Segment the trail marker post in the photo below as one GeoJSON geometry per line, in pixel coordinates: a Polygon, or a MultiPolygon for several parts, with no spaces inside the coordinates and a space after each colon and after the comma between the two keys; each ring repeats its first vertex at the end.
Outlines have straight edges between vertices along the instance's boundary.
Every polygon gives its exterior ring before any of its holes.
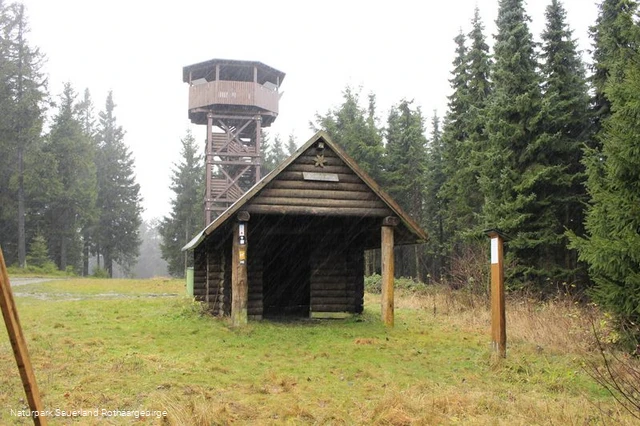
{"type": "Polygon", "coordinates": [[[498,354],[501,358],[506,358],[506,328],[505,305],[504,269],[503,260],[503,248],[505,236],[500,230],[495,229],[491,229],[484,232],[490,238],[491,244],[491,322],[492,350],[498,354]]]}

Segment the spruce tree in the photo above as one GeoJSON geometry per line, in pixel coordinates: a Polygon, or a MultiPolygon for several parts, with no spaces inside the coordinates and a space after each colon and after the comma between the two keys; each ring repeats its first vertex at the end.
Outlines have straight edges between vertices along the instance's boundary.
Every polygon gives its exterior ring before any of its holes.
{"type": "Polygon", "coordinates": [[[633,0],[603,0],[599,5],[599,13],[595,25],[590,27],[590,34],[593,41],[593,48],[592,52],[593,60],[591,68],[592,74],[590,79],[594,94],[592,101],[594,128],[595,133],[599,132],[603,121],[610,115],[610,101],[606,95],[606,88],[609,78],[619,78],[614,71],[614,64],[623,61],[629,60],[633,49],[630,44],[635,25],[634,20],[634,15],[637,8],[637,2],[633,0]]]}
{"type": "Polygon", "coordinates": [[[170,214],[162,219],[159,226],[159,231],[161,238],[160,246],[163,259],[167,261],[169,273],[174,276],[183,276],[187,266],[192,266],[192,258],[188,257],[188,253],[180,250],[203,226],[202,197],[204,186],[204,167],[203,158],[192,134],[189,130],[182,140],[181,161],[175,164],[172,173],[170,190],[174,193],[171,203],[172,209],[170,214]]]}
{"type": "MultiPolygon", "coordinates": [[[[398,203],[404,210],[417,220],[423,218],[424,206],[424,194],[427,158],[424,118],[419,107],[413,107],[413,101],[402,100],[392,107],[387,120],[386,139],[385,189],[398,203]]],[[[396,271],[399,275],[412,276],[417,276],[420,268],[418,252],[408,247],[400,247],[396,252],[396,271]]]]}
{"type": "Polygon", "coordinates": [[[290,134],[288,138],[287,143],[286,149],[289,156],[293,155],[297,150],[298,148],[295,138],[293,134],[290,134]]]}
{"type": "Polygon", "coordinates": [[[527,169],[523,175],[528,191],[536,196],[523,210],[531,215],[526,231],[520,234],[529,240],[528,249],[532,254],[530,265],[533,273],[546,279],[558,281],[576,280],[577,260],[575,254],[567,249],[566,229],[581,233],[583,218],[583,208],[586,198],[583,167],[581,163],[582,147],[589,138],[589,99],[584,68],[577,50],[577,45],[567,24],[566,12],[558,0],[553,0],[546,10],[546,26],[542,34],[541,72],[543,80],[542,86],[543,94],[539,122],[540,134],[527,150],[533,166],[527,169]]]}
{"type": "Polygon", "coordinates": [[[373,179],[380,183],[382,179],[382,167],[384,150],[381,132],[375,122],[375,96],[370,95],[368,108],[361,107],[359,99],[359,93],[355,93],[348,86],[343,92],[343,103],[337,108],[328,112],[324,115],[316,114],[316,122],[310,125],[315,130],[325,129],[334,142],[338,143],[373,179]]]}
{"type": "Polygon", "coordinates": [[[526,209],[536,198],[533,185],[536,179],[537,161],[530,148],[535,145],[538,134],[538,120],[540,108],[540,79],[537,73],[538,67],[533,39],[528,27],[529,18],[525,12],[522,0],[500,0],[494,49],[493,90],[487,105],[486,131],[488,139],[479,181],[484,198],[482,226],[486,228],[500,228],[514,238],[509,244],[508,262],[517,260],[518,266],[510,269],[511,278],[516,278],[520,283],[536,278],[529,275],[537,253],[533,250],[537,244],[530,233],[536,230],[538,217],[544,211],[533,211],[526,209]]]}
{"type": "MultiPolygon", "coordinates": [[[[96,133],[96,127],[93,102],[90,93],[89,89],[85,89],[82,100],[78,104],[78,118],[81,124],[84,135],[91,141],[93,162],[96,163],[97,148],[96,133]]],[[[89,261],[90,255],[93,245],[92,237],[95,230],[98,214],[95,203],[90,206],[86,206],[83,212],[84,218],[81,231],[83,248],[82,255],[82,276],[88,276],[90,272],[89,269],[89,261]]],[[[97,181],[96,183],[96,192],[97,190],[97,181]]]]}
{"type": "Polygon", "coordinates": [[[421,221],[429,237],[426,248],[429,259],[429,269],[433,278],[439,280],[442,272],[445,267],[449,251],[449,237],[446,233],[444,221],[445,217],[445,206],[440,194],[446,177],[443,165],[443,143],[440,128],[440,120],[435,110],[431,122],[431,136],[428,142],[428,147],[426,155],[424,195],[424,209],[421,221]]]}
{"type": "MultiPolygon", "coordinates": [[[[579,259],[587,263],[590,276],[594,283],[592,294],[595,300],[605,309],[615,314],[626,337],[636,345],[640,336],[640,216],[640,123],[637,118],[640,112],[640,26],[633,24],[625,27],[624,42],[620,40],[617,49],[606,50],[611,56],[603,55],[596,59],[610,70],[601,90],[610,106],[609,113],[598,136],[600,146],[588,149],[584,160],[587,170],[587,187],[590,198],[585,221],[586,237],[571,236],[572,247],[579,249],[579,259]]],[[[617,12],[616,22],[633,23],[637,10],[637,3],[626,1],[617,12]]],[[[606,10],[604,6],[613,2],[604,1],[602,11],[606,10]]],[[[600,34],[597,39],[603,40],[607,36],[600,34]]],[[[605,34],[610,29],[601,28],[605,34]]]]}
{"type": "MultiPolygon", "coordinates": [[[[12,211],[15,222],[3,225],[2,233],[15,243],[18,263],[23,268],[26,264],[26,242],[27,238],[26,221],[27,204],[25,182],[25,167],[30,150],[40,141],[46,94],[46,81],[40,70],[43,56],[38,49],[31,46],[27,39],[29,28],[24,6],[18,3],[7,5],[0,3],[0,104],[2,109],[0,113],[0,142],[9,162],[3,172],[2,193],[3,210],[12,211]],[[15,186],[9,184],[9,180],[17,182],[15,186]]],[[[8,261],[14,260],[15,256],[11,249],[7,255],[8,261]]]]}
{"type": "Polygon", "coordinates": [[[52,263],[49,255],[46,238],[40,233],[36,233],[31,242],[27,256],[27,262],[29,266],[35,266],[41,268],[45,266],[49,263],[52,263]]]}
{"type": "Polygon", "coordinates": [[[114,261],[127,270],[134,264],[137,257],[140,243],[139,234],[139,228],[141,221],[141,198],[139,194],[140,186],[136,182],[133,168],[134,162],[131,152],[124,142],[124,131],[117,123],[114,113],[115,106],[111,92],[108,93],[105,110],[99,113],[97,165],[97,172],[98,194],[96,203],[99,214],[95,234],[96,250],[98,254],[103,256],[104,266],[109,276],[113,276],[114,261]]]}
{"type": "Polygon", "coordinates": [[[427,158],[424,119],[419,107],[412,107],[413,101],[403,100],[391,108],[387,121],[386,136],[386,188],[390,195],[411,215],[416,218],[422,217],[423,209],[423,190],[425,182],[425,167],[427,158]]]}
{"type": "Polygon", "coordinates": [[[472,24],[472,29],[468,36],[472,46],[468,49],[465,44],[467,39],[462,32],[455,38],[456,46],[456,57],[453,63],[452,78],[450,82],[453,92],[449,99],[449,110],[445,119],[443,138],[443,162],[446,178],[439,195],[444,211],[444,232],[450,250],[458,252],[467,234],[477,226],[477,218],[481,210],[483,200],[479,187],[478,178],[482,152],[486,144],[484,129],[486,100],[490,92],[489,72],[491,64],[483,32],[483,26],[476,8],[472,24]]]}
{"type": "Polygon", "coordinates": [[[45,152],[49,153],[55,162],[56,168],[50,171],[50,178],[58,181],[57,192],[51,194],[51,199],[46,209],[47,232],[50,251],[58,268],[64,271],[69,265],[79,269],[81,262],[82,240],[78,230],[84,228],[91,218],[96,199],[96,172],[93,143],[83,130],[83,124],[78,113],[78,106],[75,101],[76,95],[70,84],[66,83],[60,99],[60,105],[50,130],[45,147],[45,152]]]}

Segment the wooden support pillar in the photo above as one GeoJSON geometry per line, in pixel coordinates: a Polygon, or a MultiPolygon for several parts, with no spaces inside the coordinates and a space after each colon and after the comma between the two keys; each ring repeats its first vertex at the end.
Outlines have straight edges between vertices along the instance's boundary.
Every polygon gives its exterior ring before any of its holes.
{"type": "Polygon", "coordinates": [[[382,289],[381,304],[382,312],[382,320],[387,326],[394,327],[394,235],[394,228],[398,225],[399,221],[397,217],[385,217],[383,221],[381,233],[381,257],[382,289]]]}
{"type": "Polygon", "coordinates": [[[212,185],[211,178],[212,180],[213,157],[213,113],[209,112],[207,115],[207,139],[205,165],[206,170],[205,171],[206,176],[205,189],[204,211],[205,219],[205,226],[209,225],[212,221],[212,200],[213,196],[212,191],[212,185]]]}
{"type": "Polygon", "coordinates": [[[504,267],[503,266],[503,248],[504,238],[503,234],[496,230],[489,230],[485,232],[491,238],[491,319],[492,349],[495,352],[502,358],[506,358],[506,327],[505,304],[504,267]]]}
{"type": "Polygon", "coordinates": [[[255,183],[261,180],[261,155],[260,157],[261,149],[261,142],[262,144],[261,135],[261,116],[258,115],[255,119],[256,127],[256,154],[259,156],[255,159],[257,160],[257,164],[255,167],[256,172],[255,173],[255,183]]]}
{"type": "Polygon", "coordinates": [[[248,321],[248,281],[247,264],[248,260],[247,256],[248,242],[248,222],[250,218],[249,212],[244,211],[238,212],[237,221],[234,225],[232,259],[232,289],[231,312],[232,326],[235,327],[246,325],[248,321]]]}
{"type": "MultiPolygon", "coordinates": [[[[28,352],[25,339],[20,324],[17,309],[14,300],[2,251],[0,248],[0,305],[12,348],[28,403],[30,409],[32,413],[43,413],[44,409],[28,352]]],[[[33,415],[32,418],[35,425],[47,425],[47,419],[38,415],[33,415]]]]}

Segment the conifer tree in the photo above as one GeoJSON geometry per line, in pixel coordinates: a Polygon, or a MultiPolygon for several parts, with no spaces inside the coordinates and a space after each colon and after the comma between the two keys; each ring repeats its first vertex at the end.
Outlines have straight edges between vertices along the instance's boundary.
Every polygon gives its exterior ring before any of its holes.
{"type": "Polygon", "coordinates": [[[589,101],[584,68],[577,50],[577,45],[567,24],[566,12],[558,0],[553,0],[546,10],[546,26],[542,34],[541,72],[543,80],[542,86],[543,94],[539,122],[540,136],[526,148],[534,166],[526,170],[523,177],[527,181],[528,191],[537,197],[522,210],[531,214],[525,236],[531,241],[527,248],[536,255],[531,256],[535,261],[530,264],[536,274],[550,280],[563,281],[574,280],[578,260],[567,248],[565,230],[569,229],[581,233],[583,219],[583,208],[586,198],[583,167],[581,163],[582,147],[589,138],[588,130],[590,122],[588,113],[589,101]]]}
{"type": "Polygon", "coordinates": [[[536,216],[543,213],[527,210],[528,205],[536,199],[534,184],[536,180],[536,157],[530,149],[535,143],[538,133],[538,121],[540,106],[540,81],[537,71],[538,67],[533,39],[528,27],[529,18],[525,12],[522,0],[500,0],[494,49],[493,90],[487,105],[486,128],[488,139],[479,181],[484,198],[482,226],[486,228],[499,228],[514,237],[509,246],[509,260],[517,259],[519,267],[510,269],[512,276],[522,282],[533,278],[528,276],[536,253],[532,250],[537,243],[528,232],[536,231],[536,216]]]}
{"type": "Polygon", "coordinates": [[[265,166],[266,165],[264,174],[265,174],[275,169],[281,162],[285,160],[287,156],[284,150],[282,141],[279,135],[276,135],[266,154],[265,166]]]}
{"type": "Polygon", "coordinates": [[[381,132],[375,124],[375,96],[371,95],[367,109],[360,106],[359,93],[354,93],[351,87],[347,87],[343,92],[343,103],[338,108],[329,111],[324,115],[316,114],[315,123],[311,123],[312,130],[325,130],[334,142],[338,143],[362,168],[378,182],[382,183],[382,167],[384,150],[381,132]]]}
{"type": "Polygon", "coordinates": [[[27,256],[27,262],[29,266],[44,267],[48,263],[52,263],[49,254],[45,237],[40,233],[36,233],[31,242],[27,256]]]}
{"type": "MultiPolygon", "coordinates": [[[[386,132],[385,181],[385,189],[398,203],[401,207],[413,217],[419,220],[423,217],[424,207],[424,191],[425,185],[427,157],[424,119],[420,107],[413,107],[413,101],[402,100],[392,107],[388,116],[386,132]]],[[[407,247],[403,247],[396,250],[396,256],[398,260],[396,264],[396,272],[400,275],[417,276],[420,269],[418,252],[407,247]]]]}
{"type": "MultiPolygon", "coordinates": [[[[15,243],[18,263],[23,268],[26,264],[26,214],[27,204],[25,182],[25,165],[30,150],[40,141],[46,94],[46,81],[40,70],[43,56],[38,49],[31,47],[27,39],[29,28],[24,6],[18,2],[6,6],[3,1],[0,5],[0,103],[2,110],[0,114],[0,143],[7,154],[7,168],[3,168],[1,200],[3,204],[3,209],[15,215],[16,222],[4,224],[2,233],[15,243]],[[16,186],[8,185],[10,180],[15,180],[16,186]]],[[[8,250],[7,261],[12,261],[15,257],[12,250],[8,250]]]]}
{"type": "Polygon", "coordinates": [[[434,279],[439,280],[442,272],[446,265],[446,260],[449,249],[448,244],[449,236],[445,234],[445,206],[440,194],[446,178],[443,163],[443,145],[439,118],[435,110],[431,122],[431,136],[428,142],[428,147],[426,155],[424,197],[424,210],[421,222],[430,238],[427,243],[427,253],[429,257],[429,269],[434,279]]]}
{"type": "Polygon", "coordinates": [[[593,60],[591,68],[592,74],[590,79],[594,94],[592,101],[594,125],[593,133],[598,133],[602,126],[602,122],[610,115],[610,101],[606,95],[606,86],[609,78],[619,78],[613,70],[615,63],[628,60],[632,56],[629,52],[633,50],[630,45],[634,26],[634,14],[637,9],[637,1],[631,0],[603,0],[599,5],[599,13],[595,25],[590,27],[590,34],[593,41],[593,48],[592,52],[593,60]]]}
{"type": "Polygon", "coordinates": [[[462,243],[476,226],[483,201],[478,181],[482,159],[482,153],[486,145],[485,124],[486,102],[491,90],[489,76],[491,63],[478,8],[476,8],[472,22],[472,29],[468,35],[471,45],[468,50],[465,45],[466,38],[462,31],[456,38],[456,57],[453,63],[453,77],[450,81],[453,91],[449,99],[449,110],[445,119],[443,138],[443,161],[446,178],[439,195],[442,201],[445,212],[444,224],[446,239],[452,251],[458,252],[462,243]]]}
{"type": "MultiPolygon", "coordinates": [[[[81,124],[84,135],[91,141],[93,162],[96,163],[97,148],[96,137],[96,127],[93,102],[90,93],[89,89],[85,89],[83,98],[78,104],[78,118],[81,124]]],[[[93,244],[92,237],[95,231],[96,223],[98,215],[95,202],[90,206],[86,206],[83,213],[84,218],[81,231],[83,247],[82,258],[82,276],[89,276],[89,259],[93,244]]],[[[96,192],[97,190],[97,181],[96,183],[96,192]]]]}
{"type": "Polygon", "coordinates": [[[133,168],[134,162],[131,152],[124,143],[124,131],[117,123],[114,113],[115,106],[111,92],[108,93],[105,110],[99,113],[97,165],[98,196],[96,204],[98,208],[99,216],[97,221],[95,237],[97,254],[104,257],[104,267],[107,271],[109,276],[113,276],[114,261],[127,270],[134,264],[137,257],[140,243],[139,234],[141,207],[140,186],[136,182],[133,168]]]}
{"type": "Polygon", "coordinates": [[[287,145],[286,149],[289,156],[293,155],[297,150],[298,148],[295,138],[293,134],[290,134],[287,141],[287,145]]]}
{"type": "Polygon", "coordinates": [[[174,276],[183,276],[187,267],[192,265],[192,258],[188,257],[188,253],[181,250],[203,225],[202,202],[201,198],[204,188],[204,167],[203,158],[192,134],[189,130],[182,140],[181,159],[179,163],[175,163],[172,173],[170,190],[174,193],[171,201],[172,209],[170,215],[163,218],[159,225],[159,231],[161,238],[160,246],[163,259],[167,261],[169,273],[174,276]]]}
{"type": "Polygon", "coordinates": [[[422,217],[423,209],[423,190],[425,182],[426,148],[427,142],[425,136],[424,118],[419,107],[412,108],[413,101],[403,100],[391,108],[387,121],[386,136],[386,188],[390,195],[411,215],[416,218],[422,217]]]}
{"type": "Polygon", "coordinates": [[[54,119],[44,150],[55,162],[55,170],[49,170],[50,179],[57,179],[57,192],[50,194],[51,199],[46,209],[47,232],[50,251],[59,269],[64,270],[69,266],[80,267],[82,242],[78,230],[84,227],[91,218],[91,214],[94,209],[96,197],[96,172],[93,143],[83,130],[83,124],[78,113],[78,106],[75,102],[76,94],[69,83],[65,83],[58,112],[54,119]]]}
{"type": "MultiPolygon", "coordinates": [[[[638,5],[634,1],[616,2],[618,6],[616,22],[625,23],[624,40],[620,39],[617,49],[603,49],[597,60],[609,70],[601,90],[610,106],[609,114],[603,122],[604,126],[598,137],[601,145],[587,150],[585,157],[587,172],[587,187],[590,198],[585,221],[586,237],[571,236],[572,247],[579,249],[579,258],[588,264],[590,277],[595,282],[592,294],[595,300],[607,310],[615,314],[626,337],[636,345],[640,336],[640,215],[640,123],[637,118],[640,114],[640,27],[635,21],[638,5]]],[[[604,1],[599,22],[605,21],[603,15],[614,2],[604,1]]],[[[600,27],[604,34],[597,34],[597,40],[604,40],[609,29],[600,27]]]]}

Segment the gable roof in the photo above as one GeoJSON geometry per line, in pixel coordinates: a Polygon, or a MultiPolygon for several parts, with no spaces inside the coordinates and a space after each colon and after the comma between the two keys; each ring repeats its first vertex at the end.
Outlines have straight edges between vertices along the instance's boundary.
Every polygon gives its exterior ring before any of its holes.
{"type": "Polygon", "coordinates": [[[398,217],[401,222],[416,237],[416,242],[424,242],[429,237],[412,218],[363,170],[356,163],[341,147],[332,141],[326,132],[320,130],[292,155],[257,183],[225,211],[199,233],[186,245],[182,249],[183,251],[196,248],[206,237],[224,224],[228,219],[232,217],[256,196],[271,182],[276,178],[317,142],[321,141],[336,154],[353,173],[360,178],[369,189],[398,217]]]}

